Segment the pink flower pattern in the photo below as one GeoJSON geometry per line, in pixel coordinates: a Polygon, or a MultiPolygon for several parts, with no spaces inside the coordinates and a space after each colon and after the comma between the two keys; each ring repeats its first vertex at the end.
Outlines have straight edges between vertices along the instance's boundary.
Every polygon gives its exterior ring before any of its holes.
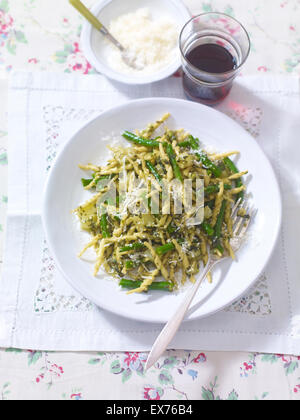
{"type": "Polygon", "coordinates": [[[73,54],[72,52],[68,57],[67,60],[68,69],[74,72],[80,73],[83,74],[88,74],[92,68],[90,64],[84,56],[79,47],[79,43],[75,41],[74,46],[73,54]]]}
{"type": "Polygon", "coordinates": [[[161,400],[163,393],[161,389],[154,388],[156,387],[145,386],[143,396],[145,400],[149,400],[156,401],[161,400]]]}
{"type": "Polygon", "coordinates": [[[14,21],[11,15],[0,9],[0,35],[2,38],[6,38],[7,37],[9,32],[13,25],[14,21]]]}

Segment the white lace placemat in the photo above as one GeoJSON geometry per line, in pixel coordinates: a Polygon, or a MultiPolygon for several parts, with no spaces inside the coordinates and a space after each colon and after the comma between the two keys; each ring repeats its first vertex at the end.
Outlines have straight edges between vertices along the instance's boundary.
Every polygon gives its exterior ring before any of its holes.
{"type": "MultiPolygon", "coordinates": [[[[129,87],[112,83],[100,76],[83,77],[43,73],[20,73],[14,74],[11,80],[9,94],[9,178],[7,231],[4,256],[4,265],[0,285],[0,347],[33,348],[37,350],[101,351],[144,351],[150,349],[160,330],[159,326],[130,321],[108,313],[96,307],[73,290],[58,272],[44,237],[40,216],[44,183],[50,168],[61,147],[72,133],[103,110],[131,99],[143,97],[160,96],[184,98],[180,77],[173,77],[166,81],[149,86],[129,87]]],[[[284,220],[281,236],[274,255],[265,272],[247,295],[223,311],[208,318],[183,324],[171,347],[181,349],[265,352],[300,355],[300,271],[298,239],[300,235],[299,209],[300,205],[300,168],[299,161],[300,103],[298,79],[294,77],[239,77],[230,95],[218,108],[244,126],[259,143],[271,160],[279,178],[284,202],[284,220]]]]}

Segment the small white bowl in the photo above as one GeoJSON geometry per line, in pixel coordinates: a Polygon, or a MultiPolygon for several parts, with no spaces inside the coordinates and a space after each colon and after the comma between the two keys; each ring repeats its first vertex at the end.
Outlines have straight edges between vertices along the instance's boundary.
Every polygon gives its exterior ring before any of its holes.
{"type": "MultiPolygon", "coordinates": [[[[108,52],[111,47],[103,35],[98,31],[89,23],[85,20],[81,36],[81,44],[84,55],[93,67],[100,73],[111,79],[128,84],[146,84],[158,81],[167,78],[177,71],[181,64],[179,50],[178,46],[178,55],[174,61],[152,74],[140,74],[136,73],[130,74],[119,73],[108,64],[108,52]]],[[[107,27],[111,21],[124,14],[136,11],[141,8],[148,8],[154,20],[162,16],[167,16],[178,23],[178,40],[180,30],[191,17],[190,13],[184,4],[179,0],[143,0],[143,3],[139,0],[132,0],[128,1],[120,0],[100,0],[91,10],[93,14],[97,16],[102,23],[107,27]]]]}

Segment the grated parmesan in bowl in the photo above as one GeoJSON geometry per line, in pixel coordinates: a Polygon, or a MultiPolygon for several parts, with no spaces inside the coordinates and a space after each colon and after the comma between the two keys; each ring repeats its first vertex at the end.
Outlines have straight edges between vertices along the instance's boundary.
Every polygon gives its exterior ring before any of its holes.
{"type": "Polygon", "coordinates": [[[159,81],[167,78],[174,74],[181,66],[181,60],[179,48],[179,35],[182,28],[192,16],[182,0],[132,0],[128,1],[122,0],[97,0],[91,11],[117,40],[124,46],[125,52],[120,52],[117,47],[87,21],[84,22],[81,37],[81,47],[86,58],[96,71],[110,79],[129,85],[143,85],[159,81]],[[131,63],[135,68],[132,68],[131,63]]]}
{"type": "Polygon", "coordinates": [[[113,46],[108,57],[108,61],[111,67],[117,71],[125,73],[137,73],[150,74],[162,68],[173,61],[178,53],[177,48],[177,44],[179,33],[179,29],[177,23],[168,17],[161,17],[157,19],[153,19],[148,8],[142,8],[131,13],[125,14],[110,22],[109,29],[111,33],[128,51],[131,55],[136,57],[137,69],[130,67],[124,62],[121,52],[113,46]]]}

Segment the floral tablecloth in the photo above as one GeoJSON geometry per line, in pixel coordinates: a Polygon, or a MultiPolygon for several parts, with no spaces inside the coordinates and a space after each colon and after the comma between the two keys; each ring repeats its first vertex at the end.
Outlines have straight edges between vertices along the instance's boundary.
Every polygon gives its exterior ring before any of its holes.
{"type": "MultiPolygon", "coordinates": [[[[282,355],[212,352],[168,351],[148,373],[144,372],[146,353],[55,353],[30,350],[2,349],[0,353],[0,400],[33,399],[78,400],[84,399],[179,400],[219,400],[300,399],[300,358],[282,355]]],[[[3,246],[7,197],[7,169],[8,159],[6,151],[8,139],[7,126],[7,79],[12,69],[21,69],[43,71],[76,72],[88,75],[95,72],[80,50],[79,37],[83,20],[69,5],[67,1],[55,0],[48,2],[37,0],[0,0],[0,219],[0,270],[3,246]]],[[[252,44],[252,53],[243,74],[273,73],[300,74],[300,0],[184,0],[193,14],[210,11],[221,11],[236,17],[248,28],[252,44]]],[[[93,5],[94,0],[85,0],[88,6],[93,5]]]]}

